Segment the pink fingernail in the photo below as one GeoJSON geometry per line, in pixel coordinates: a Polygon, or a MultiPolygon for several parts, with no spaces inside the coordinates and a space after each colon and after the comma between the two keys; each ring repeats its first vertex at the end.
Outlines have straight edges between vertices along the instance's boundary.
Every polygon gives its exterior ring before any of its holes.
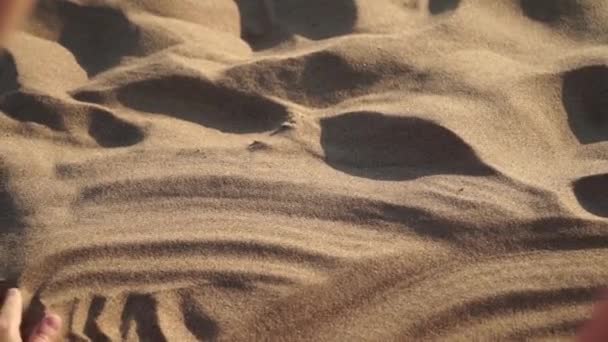
{"type": "Polygon", "coordinates": [[[54,315],[48,315],[50,316],[45,317],[43,321],[44,324],[50,328],[54,329],[52,330],[57,330],[60,328],[61,322],[60,318],[58,316],[54,315]]]}
{"type": "Polygon", "coordinates": [[[12,288],[8,290],[7,295],[11,296],[15,296],[19,294],[19,290],[16,288],[12,288]]]}

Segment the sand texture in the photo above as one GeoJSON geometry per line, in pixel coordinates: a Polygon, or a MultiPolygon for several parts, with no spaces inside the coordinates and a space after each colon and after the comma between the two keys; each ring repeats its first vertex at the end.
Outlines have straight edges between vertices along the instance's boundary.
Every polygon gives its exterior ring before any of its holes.
{"type": "Polygon", "coordinates": [[[66,341],[473,341],[570,339],[588,316],[599,289],[608,283],[608,1],[593,0],[96,0],[41,0],[27,25],[9,42],[0,62],[0,279],[4,287],[17,284],[27,292],[30,320],[46,307],[58,312],[64,319],[66,341]]]}

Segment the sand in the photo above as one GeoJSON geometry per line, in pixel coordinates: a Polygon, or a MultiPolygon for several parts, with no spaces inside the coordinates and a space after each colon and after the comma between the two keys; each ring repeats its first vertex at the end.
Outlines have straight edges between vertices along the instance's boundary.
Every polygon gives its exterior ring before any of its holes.
{"type": "Polygon", "coordinates": [[[46,308],[58,312],[65,321],[64,337],[73,341],[318,341],[499,340],[570,339],[590,314],[592,303],[608,279],[608,2],[592,0],[425,0],[179,0],[41,0],[29,23],[8,43],[0,68],[0,278],[4,287],[18,285],[27,293],[29,321],[46,308]]]}

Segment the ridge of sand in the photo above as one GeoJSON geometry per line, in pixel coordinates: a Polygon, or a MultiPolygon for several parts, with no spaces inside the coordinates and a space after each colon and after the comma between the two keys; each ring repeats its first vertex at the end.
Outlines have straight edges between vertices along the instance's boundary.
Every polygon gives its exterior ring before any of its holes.
{"type": "Polygon", "coordinates": [[[2,286],[20,285],[28,294],[30,320],[46,306],[64,316],[65,338],[77,341],[303,340],[312,341],[494,340],[569,339],[589,315],[591,303],[608,278],[608,123],[608,4],[592,0],[521,1],[431,0],[180,0],[41,0],[29,24],[10,43],[1,61],[0,90],[0,253],[2,286]]]}

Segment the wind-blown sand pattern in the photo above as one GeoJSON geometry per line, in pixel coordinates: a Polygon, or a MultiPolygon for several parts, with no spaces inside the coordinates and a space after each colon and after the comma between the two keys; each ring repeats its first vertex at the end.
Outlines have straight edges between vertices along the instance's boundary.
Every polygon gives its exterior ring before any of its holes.
{"type": "Polygon", "coordinates": [[[425,0],[204,0],[41,0],[27,27],[13,38],[1,60],[0,89],[0,257],[5,287],[16,284],[27,292],[32,317],[45,306],[63,315],[66,338],[73,341],[294,341],[521,340],[571,338],[590,314],[591,305],[608,276],[608,2],[592,0],[425,0]]]}

